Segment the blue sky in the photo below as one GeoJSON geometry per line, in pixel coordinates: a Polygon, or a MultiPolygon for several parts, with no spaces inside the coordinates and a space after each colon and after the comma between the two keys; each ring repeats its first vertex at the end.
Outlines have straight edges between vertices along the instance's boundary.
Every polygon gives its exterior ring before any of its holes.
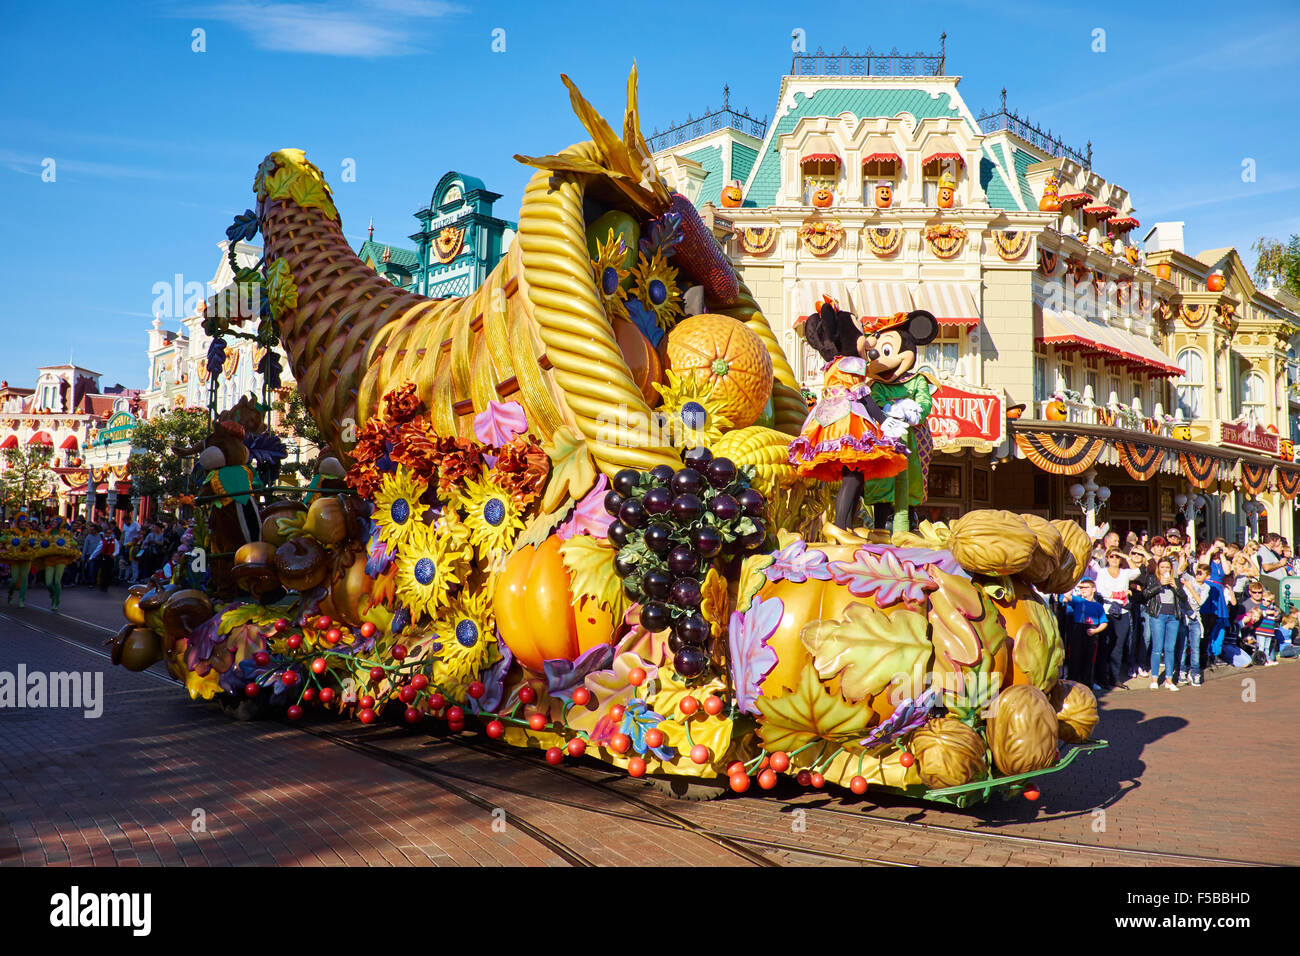
{"type": "Polygon", "coordinates": [[[511,155],[549,153],[583,137],[558,76],[566,71],[606,117],[621,118],[626,74],[634,57],[640,69],[642,117],[648,133],[720,105],[722,84],[730,83],[732,105],[770,118],[796,26],[805,30],[810,48],[934,50],[947,30],[948,72],[964,77],[959,89],[973,110],[995,106],[1004,85],[1011,105],[1079,149],[1091,138],[1097,171],[1131,191],[1142,227],[1161,219],[1186,219],[1188,251],[1234,244],[1253,267],[1253,239],[1300,232],[1300,195],[1294,77],[1300,57],[1300,9],[1293,3],[1092,4],[1087,10],[1025,2],[854,3],[457,3],[375,0],[360,3],[203,1],[192,3],[6,3],[0,45],[0,229],[9,253],[0,263],[0,379],[30,385],[38,365],[74,360],[104,373],[106,384],[144,385],[155,282],[210,280],[226,225],[251,203],[250,183],[260,159],[273,148],[298,145],[324,170],[354,245],[373,216],[377,238],[408,246],[416,211],[448,168],[477,175],[503,196],[497,210],[513,220],[529,173],[511,155]],[[344,160],[356,162],[356,182],[339,181],[344,160]],[[206,52],[191,50],[195,28],[206,30],[206,52]],[[1245,158],[1255,159],[1256,181],[1241,181],[1245,158]],[[55,181],[40,178],[46,158],[55,160],[55,181]],[[1095,29],[1105,30],[1105,53],[1093,51],[1095,29]],[[496,29],[504,30],[505,52],[491,51],[496,29]]]}

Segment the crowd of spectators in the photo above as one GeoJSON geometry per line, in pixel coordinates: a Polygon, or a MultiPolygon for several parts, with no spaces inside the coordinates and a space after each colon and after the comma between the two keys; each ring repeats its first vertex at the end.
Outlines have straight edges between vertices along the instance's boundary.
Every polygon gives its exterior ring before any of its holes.
{"type": "Polygon", "coordinates": [[[1205,671],[1216,667],[1275,666],[1279,657],[1300,657],[1299,610],[1283,609],[1279,585],[1287,576],[1300,575],[1300,562],[1288,541],[1273,531],[1242,545],[1219,538],[1192,546],[1179,528],[1171,528],[1162,535],[1130,532],[1122,542],[1119,534],[1110,530],[1096,540],[1090,565],[1073,593],[1057,602],[1067,645],[1067,676],[1099,690],[1124,687],[1134,677],[1148,680],[1150,689],[1201,686],[1205,671]]]}

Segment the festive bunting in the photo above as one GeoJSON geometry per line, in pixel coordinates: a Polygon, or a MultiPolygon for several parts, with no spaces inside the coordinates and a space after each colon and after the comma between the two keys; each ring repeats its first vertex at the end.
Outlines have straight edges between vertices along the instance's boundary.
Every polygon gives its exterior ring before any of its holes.
{"type": "Polygon", "coordinates": [[[1120,464],[1131,477],[1139,481],[1149,481],[1156,473],[1164,458],[1164,449],[1157,446],[1143,444],[1136,442],[1121,440],[1117,442],[1117,451],[1120,464]]]}
{"type": "Polygon", "coordinates": [[[1016,442],[1022,453],[1042,470],[1059,475],[1073,475],[1081,473],[1091,467],[1096,461],[1105,445],[1105,439],[1080,435],[1068,436],[1063,433],[1035,432],[1016,433],[1016,442]]]}

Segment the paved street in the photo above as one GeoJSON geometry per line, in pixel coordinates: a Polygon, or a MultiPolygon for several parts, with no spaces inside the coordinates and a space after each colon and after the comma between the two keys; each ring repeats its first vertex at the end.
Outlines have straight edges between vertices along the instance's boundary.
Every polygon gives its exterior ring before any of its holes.
{"type": "Polygon", "coordinates": [[[212,705],[193,702],[161,673],[134,674],[109,666],[100,643],[117,627],[121,589],[103,595],[76,589],[66,592],[61,617],[49,614],[43,591],[33,590],[26,610],[0,607],[0,670],[103,671],[104,716],[87,720],[80,710],[2,710],[0,718],[0,862],[14,864],[569,865],[602,864],[836,865],[843,864],[1178,865],[1205,860],[1300,864],[1300,837],[1286,819],[1300,792],[1292,739],[1300,718],[1300,668],[1292,664],[1234,672],[1178,694],[1142,689],[1114,692],[1104,700],[1100,731],[1112,745],[1046,780],[1038,803],[1018,799],[955,812],[894,798],[886,801],[790,788],[709,802],[678,801],[594,763],[551,769],[533,755],[498,747],[471,733],[454,739],[350,722],[239,722],[212,705]]]}

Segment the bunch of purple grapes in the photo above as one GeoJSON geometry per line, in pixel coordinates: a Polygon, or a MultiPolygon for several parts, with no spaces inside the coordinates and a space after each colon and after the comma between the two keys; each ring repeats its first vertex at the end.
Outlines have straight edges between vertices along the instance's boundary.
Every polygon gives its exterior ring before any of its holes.
{"type": "Polygon", "coordinates": [[[629,598],[641,604],[640,621],[652,633],[672,629],[669,641],[677,674],[689,680],[699,677],[708,669],[710,626],[700,611],[703,582],[712,562],[720,557],[751,552],[761,547],[768,536],[763,519],[766,501],[730,459],[713,457],[706,447],[685,451],[683,467],[677,470],[662,464],[646,472],[626,468],[616,474],[603,504],[614,519],[608,530],[610,540],[620,549],[614,563],[629,598]]]}

